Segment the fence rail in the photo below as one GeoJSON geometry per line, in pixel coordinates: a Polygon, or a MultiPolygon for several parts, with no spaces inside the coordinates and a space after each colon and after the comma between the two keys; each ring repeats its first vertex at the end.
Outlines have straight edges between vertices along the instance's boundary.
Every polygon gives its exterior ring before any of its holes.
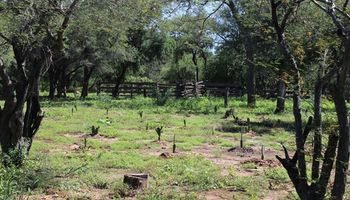
{"type": "MultiPolygon", "coordinates": [[[[151,82],[125,82],[118,86],[118,96],[128,96],[132,97],[135,95],[151,96],[157,93],[165,94],[168,91],[170,95],[178,98],[182,98],[195,97],[202,96],[206,94],[210,94],[220,96],[225,95],[227,91],[230,96],[242,96],[244,90],[239,86],[232,84],[209,83],[203,82],[191,82],[174,84],[170,84],[151,82]]],[[[112,93],[115,88],[115,84],[107,82],[97,83],[97,92],[99,93],[101,92],[112,93]]]]}
{"type": "MultiPolygon", "coordinates": [[[[153,96],[157,93],[164,94],[167,92],[171,96],[178,98],[182,98],[197,97],[202,96],[208,94],[216,96],[233,96],[238,97],[243,96],[245,92],[244,88],[239,85],[233,84],[212,83],[204,82],[192,82],[173,84],[150,82],[125,82],[118,86],[118,96],[126,96],[132,97],[136,95],[143,95],[144,97],[153,96]]],[[[115,83],[106,82],[102,82],[97,84],[97,93],[104,92],[108,93],[112,93],[115,87],[115,83]]],[[[269,98],[275,98],[277,95],[276,90],[265,90],[259,95],[269,98]]],[[[290,90],[286,90],[286,97],[291,97],[294,92],[290,90]]]]}

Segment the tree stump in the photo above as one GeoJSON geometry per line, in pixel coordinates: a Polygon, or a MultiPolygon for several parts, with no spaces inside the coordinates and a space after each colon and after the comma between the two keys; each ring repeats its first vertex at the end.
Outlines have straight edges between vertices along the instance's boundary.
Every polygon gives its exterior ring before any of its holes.
{"type": "Polygon", "coordinates": [[[125,176],[124,174],[124,178],[123,182],[128,185],[133,189],[135,190],[139,189],[143,189],[148,187],[148,174],[126,174],[125,176]]]}

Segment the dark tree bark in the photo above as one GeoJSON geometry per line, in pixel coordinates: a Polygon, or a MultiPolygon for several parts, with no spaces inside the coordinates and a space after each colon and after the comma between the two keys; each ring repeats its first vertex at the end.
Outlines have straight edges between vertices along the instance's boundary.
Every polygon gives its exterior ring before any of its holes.
{"type": "Polygon", "coordinates": [[[119,94],[119,89],[120,85],[124,82],[127,70],[129,66],[130,62],[125,62],[121,64],[121,71],[117,74],[116,75],[116,79],[115,86],[112,93],[112,96],[116,98],[119,94]]]}
{"type": "Polygon", "coordinates": [[[235,18],[236,22],[238,25],[239,29],[244,37],[244,44],[246,55],[246,62],[248,66],[248,68],[246,80],[248,101],[247,102],[248,106],[253,107],[255,107],[256,103],[256,72],[254,60],[254,45],[252,40],[253,40],[250,30],[247,30],[240,18],[238,16],[240,12],[236,5],[234,1],[230,0],[226,2],[224,2],[229,8],[233,17],[235,18]]]}
{"type": "Polygon", "coordinates": [[[31,147],[33,137],[37,132],[40,126],[43,116],[41,109],[39,98],[39,84],[41,75],[44,67],[48,60],[49,50],[45,48],[30,49],[15,38],[11,41],[17,64],[14,75],[10,76],[6,71],[5,67],[0,60],[0,75],[5,101],[4,107],[0,112],[0,139],[2,151],[5,154],[4,163],[7,166],[11,164],[18,166],[22,165],[23,157],[22,152],[26,151],[28,153],[31,147]]]}
{"type": "Polygon", "coordinates": [[[337,153],[335,178],[333,187],[332,192],[332,199],[343,199],[344,194],[347,181],[347,175],[349,159],[349,136],[350,132],[349,127],[348,110],[346,105],[345,92],[345,87],[347,76],[349,72],[350,66],[350,38],[344,38],[343,45],[345,49],[337,79],[337,83],[333,89],[332,94],[337,114],[338,121],[339,127],[339,140],[337,153]]]}
{"type": "Polygon", "coordinates": [[[57,97],[60,98],[65,95],[66,97],[67,81],[65,78],[68,63],[67,58],[64,51],[64,34],[67,29],[72,15],[74,10],[78,4],[80,0],[74,0],[70,5],[67,10],[63,10],[59,5],[55,5],[63,14],[64,19],[60,27],[55,35],[48,29],[46,31],[49,39],[53,42],[52,48],[53,59],[52,57],[53,62],[49,70],[50,87],[49,92],[49,98],[52,99],[55,97],[55,93],[57,90],[57,97]]]}
{"type": "MultiPolygon", "coordinates": [[[[302,199],[310,199],[309,187],[307,183],[306,165],[305,158],[304,144],[309,132],[307,125],[304,131],[302,127],[301,106],[301,80],[300,71],[297,62],[295,58],[291,52],[287,44],[284,31],[287,21],[290,16],[295,10],[297,8],[293,7],[289,8],[286,12],[281,23],[279,22],[277,13],[277,9],[281,2],[279,0],[276,4],[274,0],[271,0],[272,16],[272,21],[276,32],[278,44],[287,64],[291,67],[294,75],[294,81],[293,108],[293,112],[295,124],[295,132],[296,144],[297,150],[292,160],[289,157],[287,150],[285,148],[285,154],[286,158],[284,159],[277,157],[287,171],[289,176],[292,181],[298,195],[302,199]]],[[[309,120],[309,124],[311,124],[312,120],[309,120]]]]}
{"type": "MultiPolygon", "coordinates": [[[[350,39],[345,37],[343,39],[344,53],[341,66],[339,68],[335,67],[331,72],[321,78],[322,74],[322,69],[320,70],[318,79],[315,85],[315,92],[314,109],[315,123],[314,150],[312,168],[312,177],[313,181],[310,186],[307,181],[304,147],[308,134],[311,129],[306,127],[302,132],[300,108],[300,76],[297,63],[293,55],[288,48],[284,34],[285,27],[288,20],[292,13],[296,11],[298,4],[303,1],[294,2],[295,5],[287,9],[280,24],[278,20],[277,9],[282,3],[281,1],[270,0],[272,11],[272,19],[278,38],[279,45],[285,58],[293,68],[294,74],[295,86],[293,101],[293,111],[295,120],[296,132],[296,142],[297,150],[292,159],[289,157],[288,152],[284,146],[285,158],[277,157],[287,171],[301,200],[324,200],[333,165],[333,161],[337,152],[336,162],[335,179],[332,189],[331,199],[343,200],[347,178],[347,174],[349,158],[349,127],[348,112],[345,99],[345,84],[350,65],[350,39]],[[332,89],[332,94],[336,109],[339,128],[335,128],[330,135],[327,148],[324,157],[321,173],[319,172],[320,168],[320,162],[322,146],[321,136],[322,132],[321,100],[324,84],[330,80],[335,73],[338,73],[337,80],[332,89]],[[339,137],[337,134],[339,131],[339,137]]],[[[331,15],[333,20],[337,22],[338,18],[333,14],[334,8],[329,9],[324,9],[327,13],[331,15]]]]}
{"type": "Polygon", "coordinates": [[[286,83],[284,79],[283,73],[281,73],[279,79],[277,83],[277,103],[276,107],[275,114],[282,113],[285,111],[285,105],[286,87],[286,83]]]}
{"type": "Polygon", "coordinates": [[[83,98],[83,99],[87,97],[89,92],[89,82],[93,72],[95,68],[95,66],[91,67],[86,66],[85,65],[84,70],[83,85],[81,94],[81,98],[83,98]]]}

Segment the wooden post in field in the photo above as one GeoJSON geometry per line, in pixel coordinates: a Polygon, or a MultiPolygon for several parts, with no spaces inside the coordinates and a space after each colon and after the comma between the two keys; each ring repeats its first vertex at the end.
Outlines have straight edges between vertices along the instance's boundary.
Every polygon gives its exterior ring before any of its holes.
{"type": "Polygon", "coordinates": [[[160,95],[160,93],[159,82],[156,82],[156,94],[159,95],[160,95]]]}
{"type": "Polygon", "coordinates": [[[265,152],[264,146],[265,145],[262,145],[261,150],[261,160],[264,160],[265,159],[264,150],[265,152]]]}
{"type": "Polygon", "coordinates": [[[226,88],[225,90],[224,101],[224,105],[226,109],[228,106],[229,91],[229,88],[226,88]]]}
{"type": "Polygon", "coordinates": [[[248,132],[252,130],[251,129],[250,118],[247,118],[247,124],[248,132]]]}
{"type": "Polygon", "coordinates": [[[147,91],[145,87],[143,90],[144,99],[145,98],[147,97],[147,91]]]}
{"type": "Polygon", "coordinates": [[[176,153],[176,137],[174,133],[173,144],[173,153],[176,153]]]}
{"type": "Polygon", "coordinates": [[[133,84],[130,84],[130,97],[133,98],[133,84]]]}
{"type": "Polygon", "coordinates": [[[241,132],[240,146],[240,148],[243,148],[243,133],[241,132]]]}

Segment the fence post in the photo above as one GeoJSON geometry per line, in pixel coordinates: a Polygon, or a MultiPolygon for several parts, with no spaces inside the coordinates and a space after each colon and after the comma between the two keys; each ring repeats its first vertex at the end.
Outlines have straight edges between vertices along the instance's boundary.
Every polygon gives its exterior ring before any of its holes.
{"type": "Polygon", "coordinates": [[[130,97],[133,98],[133,84],[131,82],[130,87],[130,97]]]}
{"type": "Polygon", "coordinates": [[[147,97],[147,91],[145,87],[143,90],[144,99],[145,98],[147,97]]]}
{"type": "Polygon", "coordinates": [[[194,94],[197,99],[199,95],[198,92],[199,94],[198,89],[198,83],[196,82],[194,82],[194,94]]]}
{"type": "Polygon", "coordinates": [[[224,105],[226,109],[228,106],[229,91],[229,89],[227,86],[225,89],[224,101],[224,105]]]}
{"type": "Polygon", "coordinates": [[[156,92],[158,96],[160,93],[159,82],[156,82],[156,92]]]}

